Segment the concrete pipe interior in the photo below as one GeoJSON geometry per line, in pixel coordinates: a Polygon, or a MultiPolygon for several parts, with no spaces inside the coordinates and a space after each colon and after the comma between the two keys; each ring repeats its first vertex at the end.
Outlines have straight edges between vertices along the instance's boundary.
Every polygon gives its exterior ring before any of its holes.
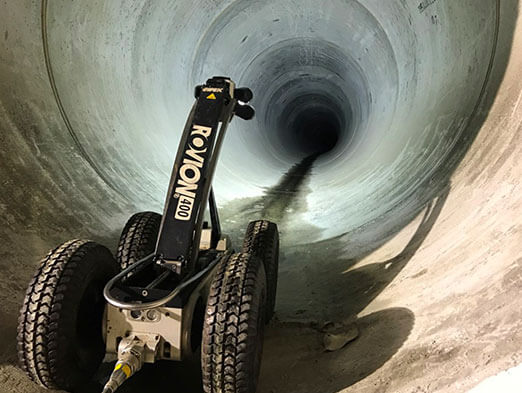
{"type": "Polygon", "coordinates": [[[94,0],[87,2],[59,0],[36,2],[25,0],[0,5],[3,38],[0,44],[0,170],[3,191],[0,197],[2,296],[0,329],[10,338],[0,345],[0,374],[9,383],[27,383],[13,366],[16,317],[25,286],[45,250],[71,237],[91,237],[113,247],[126,219],[137,210],[161,211],[179,137],[193,99],[193,87],[213,75],[226,75],[254,91],[257,116],[251,123],[236,119],[228,130],[214,185],[226,230],[239,242],[249,221],[263,216],[280,224],[282,246],[277,312],[279,321],[269,330],[260,391],[317,392],[370,391],[378,383],[382,391],[409,392],[413,386],[431,386],[424,391],[460,391],[521,359],[520,348],[495,346],[507,336],[521,338],[521,328],[513,313],[521,309],[517,296],[505,296],[521,284],[520,250],[512,245],[520,236],[520,164],[513,159],[521,150],[518,66],[517,1],[469,0],[379,1],[375,0],[265,1],[94,0]],[[327,357],[321,350],[319,324],[351,320],[359,329],[359,338],[351,345],[327,357]],[[480,343],[487,342],[492,356],[478,355],[480,343]],[[502,314],[510,316],[503,326],[494,324],[502,314]]]}

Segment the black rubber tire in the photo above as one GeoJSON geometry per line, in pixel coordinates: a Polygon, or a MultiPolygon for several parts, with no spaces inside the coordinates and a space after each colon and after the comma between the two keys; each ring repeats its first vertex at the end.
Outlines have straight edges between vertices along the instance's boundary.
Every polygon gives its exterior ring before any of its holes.
{"type": "Polygon", "coordinates": [[[272,222],[263,220],[249,222],[247,229],[242,249],[242,252],[249,253],[258,257],[262,260],[264,265],[267,279],[267,303],[265,320],[267,324],[272,318],[274,314],[276,301],[278,275],[279,255],[279,235],[277,225],[272,222]]]}
{"type": "Polygon", "coordinates": [[[73,391],[88,382],[100,366],[105,353],[105,347],[102,331],[102,323],[105,306],[103,295],[103,287],[118,271],[118,266],[109,249],[90,241],[80,240],[71,240],[51,251],[42,261],[28,288],[20,314],[17,333],[18,357],[23,369],[33,381],[46,388],[73,391]]]}
{"type": "Polygon", "coordinates": [[[241,253],[222,258],[212,281],[206,309],[203,332],[201,361],[202,365],[203,386],[205,393],[255,393],[260,369],[262,353],[266,310],[266,279],[263,265],[260,259],[249,254],[241,253]]]}
{"type": "Polygon", "coordinates": [[[133,215],[126,224],[121,234],[118,246],[116,258],[122,270],[141,259],[153,253],[154,252],[160,228],[162,217],[160,214],[152,212],[141,212],[133,215]]]}

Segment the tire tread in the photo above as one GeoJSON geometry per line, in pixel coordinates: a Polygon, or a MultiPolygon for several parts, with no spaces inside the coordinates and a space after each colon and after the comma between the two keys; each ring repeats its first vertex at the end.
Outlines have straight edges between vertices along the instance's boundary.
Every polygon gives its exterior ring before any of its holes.
{"type": "Polygon", "coordinates": [[[211,285],[205,318],[202,348],[202,357],[203,385],[206,393],[254,393],[257,384],[262,346],[266,300],[265,284],[266,279],[262,262],[257,258],[248,254],[242,253],[223,258],[218,267],[211,285]]]}
{"type": "Polygon", "coordinates": [[[160,214],[153,212],[141,212],[135,214],[129,219],[124,228],[121,235],[117,251],[116,258],[122,270],[141,259],[154,252],[162,218],[160,214]]]}
{"type": "Polygon", "coordinates": [[[242,248],[242,252],[251,254],[260,258],[263,262],[265,269],[267,281],[267,314],[265,320],[268,323],[272,318],[274,314],[275,308],[277,289],[278,270],[279,260],[279,235],[277,226],[275,223],[265,220],[251,221],[247,228],[242,248]]]}
{"type": "MultiPolygon", "coordinates": [[[[64,339],[60,331],[60,326],[59,322],[62,310],[67,300],[67,295],[79,290],[78,277],[86,268],[82,262],[87,253],[91,252],[97,247],[102,247],[93,242],[75,239],[61,245],[48,253],[42,260],[28,287],[19,316],[17,331],[17,350],[20,365],[27,375],[36,383],[46,388],[53,389],[63,389],[70,388],[70,378],[61,369],[59,348],[60,340],[64,339]]],[[[110,255],[109,250],[102,248],[110,255]]],[[[115,271],[114,265],[111,271],[115,271]]]]}

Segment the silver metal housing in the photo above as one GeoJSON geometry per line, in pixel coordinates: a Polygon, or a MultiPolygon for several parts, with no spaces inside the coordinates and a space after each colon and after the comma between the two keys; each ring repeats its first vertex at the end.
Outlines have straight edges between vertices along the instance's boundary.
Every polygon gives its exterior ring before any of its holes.
{"type": "Polygon", "coordinates": [[[159,342],[149,349],[145,348],[144,363],[153,363],[158,360],[174,360],[179,361],[193,354],[191,339],[192,330],[202,328],[193,325],[194,316],[199,300],[204,307],[208,295],[210,283],[215,271],[215,267],[203,278],[191,295],[183,308],[160,307],[143,310],[125,310],[108,304],[104,324],[104,331],[106,339],[106,361],[111,361],[117,359],[119,342],[128,337],[135,336],[146,342],[159,342]]]}

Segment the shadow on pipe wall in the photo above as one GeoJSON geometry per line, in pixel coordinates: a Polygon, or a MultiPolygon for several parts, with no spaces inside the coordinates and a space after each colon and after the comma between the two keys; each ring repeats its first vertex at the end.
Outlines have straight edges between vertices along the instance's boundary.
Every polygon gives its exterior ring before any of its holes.
{"type": "MultiPolygon", "coordinates": [[[[406,308],[389,308],[372,313],[361,318],[357,317],[395,278],[409,262],[428,235],[436,222],[446,201],[450,189],[448,185],[442,190],[441,194],[428,203],[424,210],[422,220],[413,236],[401,252],[392,259],[363,266],[343,274],[332,275],[320,293],[315,294],[321,299],[330,299],[331,303],[340,305],[327,314],[335,321],[350,321],[358,327],[359,335],[356,341],[339,351],[331,353],[324,352],[321,333],[316,328],[301,329],[301,334],[295,335],[295,324],[282,324],[273,328],[267,339],[268,349],[265,353],[263,374],[267,378],[261,378],[263,388],[261,392],[271,392],[281,388],[281,383],[285,384],[285,392],[313,392],[334,393],[358,382],[378,369],[384,364],[397,352],[408,337],[414,324],[414,314],[406,308]],[[313,353],[312,357],[302,358],[297,355],[302,345],[309,346],[305,353],[313,353]],[[284,345],[282,340],[287,340],[284,345]]],[[[314,320],[310,326],[318,325],[314,320]]]]}

